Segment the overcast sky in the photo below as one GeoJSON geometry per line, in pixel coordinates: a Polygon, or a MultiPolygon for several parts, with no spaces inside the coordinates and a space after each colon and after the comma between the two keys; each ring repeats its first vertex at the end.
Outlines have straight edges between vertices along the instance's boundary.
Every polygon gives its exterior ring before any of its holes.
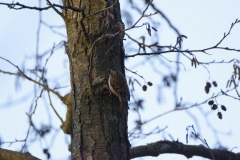
{"type": "MultiPolygon", "coordinates": [[[[200,49],[210,47],[216,44],[223,36],[224,32],[228,32],[232,22],[240,18],[240,10],[239,12],[240,1],[235,0],[223,1],[211,0],[213,1],[203,0],[199,1],[185,0],[181,1],[171,0],[166,1],[160,0],[155,0],[154,4],[165,13],[174,25],[184,35],[188,37],[183,43],[183,49],[200,49]]],[[[68,40],[64,35],[52,34],[50,29],[42,25],[41,27],[40,44],[36,49],[37,33],[39,18],[39,12],[32,10],[11,10],[5,6],[0,6],[1,21],[0,30],[0,56],[9,60],[22,68],[22,64],[26,58],[30,58],[37,52],[42,53],[63,40],[68,40]]],[[[143,129],[147,131],[157,126],[161,128],[168,127],[166,131],[176,140],[186,144],[186,126],[191,125],[197,125],[194,117],[199,122],[205,122],[200,124],[200,131],[204,139],[206,139],[211,147],[216,147],[216,138],[219,138],[224,146],[231,148],[237,147],[233,152],[240,152],[239,146],[240,142],[240,129],[236,124],[240,119],[239,112],[240,114],[239,102],[224,97],[218,100],[218,102],[227,106],[228,111],[223,114],[223,119],[219,120],[216,116],[217,112],[210,112],[209,119],[209,124],[204,121],[205,117],[199,112],[211,110],[207,104],[201,106],[200,109],[191,109],[189,113],[181,112],[172,113],[157,119],[143,129]],[[210,128],[211,125],[215,127],[217,131],[223,133],[216,137],[210,128]],[[228,131],[232,133],[227,136],[228,131]],[[191,114],[193,118],[189,116],[191,114]]],[[[29,106],[34,104],[33,97],[33,85],[25,80],[21,81],[21,87],[15,88],[16,81],[14,77],[0,73],[0,129],[0,138],[4,141],[12,141],[15,139],[24,139],[28,128],[28,119],[25,112],[29,112],[29,106]],[[18,100],[25,97],[31,97],[22,102],[18,100]],[[6,102],[12,102],[12,105],[6,105],[6,102]]],[[[209,77],[208,72],[203,67],[193,68],[188,60],[181,57],[184,67],[180,67],[181,69],[178,97],[182,97],[185,102],[202,102],[211,96],[211,94],[218,93],[221,89],[225,90],[226,82],[230,78],[232,71],[232,65],[214,65],[210,66],[212,80],[217,80],[219,87],[212,90],[208,96],[204,92],[204,86],[209,77]]],[[[46,159],[46,157],[42,154],[41,147],[52,146],[51,151],[57,153],[52,155],[54,160],[66,159],[69,154],[66,143],[70,140],[62,132],[59,128],[61,122],[54,116],[50,116],[45,114],[54,114],[47,101],[39,101],[37,112],[33,119],[40,122],[36,125],[39,127],[50,122],[55,125],[55,130],[47,140],[40,143],[31,144],[28,149],[30,153],[39,158],[46,159]],[[51,141],[52,137],[56,137],[55,141],[51,141]]],[[[147,92],[142,92],[140,86],[136,91],[137,96],[145,99],[145,107],[143,120],[147,120],[154,116],[168,111],[172,109],[174,104],[170,91],[164,90],[164,99],[160,105],[156,99],[157,90],[150,87],[147,92]]],[[[48,64],[49,69],[47,75],[50,77],[50,86],[54,86],[51,82],[59,78],[59,85],[69,85],[69,78],[67,57],[62,48],[56,51],[48,64]]],[[[158,16],[155,19],[159,20],[160,26],[153,34],[159,34],[160,38],[160,45],[175,45],[177,35],[170,29],[167,23],[158,16]]],[[[151,64],[146,64],[136,68],[134,65],[142,60],[142,58],[135,58],[126,61],[126,67],[130,69],[137,70],[139,74],[144,76],[147,81],[152,81],[155,85],[161,80],[154,77],[154,71],[152,71],[151,64]]],[[[210,52],[213,55],[203,55],[201,52],[196,54],[199,61],[226,60],[230,60],[234,58],[240,58],[239,53],[226,51],[215,50],[210,52]]],[[[240,24],[237,24],[233,29],[230,35],[220,46],[240,49],[240,24]]],[[[52,11],[42,11],[42,16],[43,20],[52,25],[65,25],[60,17],[52,11]]],[[[137,139],[131,142],[133,146],[157,141],[165,138],[170,139],[169,135],[157,134],[145,139],[137,139]]],[[[146,36],[146,42],[150,41],[151,37],[147,36],[145,27],[127,32],[139,40],[142,35],[146,36]]],[[[181,156],[165,155],[161,155],[156,158],[149,157],[141,158],[142,160],[169,159],[176,159],[183,160],[187,158],[181,156]]],[[[0,59],[0,70],[16,72],[16,69],[6,62],[0,59]]],[[[65,117],[66,109],[58,99],[54,98],[53,105],[63,107],[58,109],[61,116],[65,117]]],[[[38,6],[38,1],[19,0],[18,2],[31,6],[38,6]]],[[[133,121],[137,116],[130,112],[129,119],[129,129],[133,128],[133,121]]],[[[29,60],[25,62],[25,69],[33,67],[34,61],[29,60]]],[[[14,144],[9,148],[4,144],[4,148],[13,149],[20,149],[21,144],[14,144]]],[[[121,7],[131,10],[131,6],[120,0],[121,7]]],[[[175,52],[165,56],[175,61],[175,52]]],[[[70,91],[69,87],[59,92],[63,95],[70,91]]],[[[203,144],[199,141],[195,141],[191,140],[188,144],[203,144]]],[[[134,20],[137,20],[140,16],[133,13],[134,20]]],[[[64,27],[58,31],[66,35],[64,27]]],[[[203,158],[194,157],[193,160],[199,160],[203,158]]],[[[130,73],[126,72],[127,76],[135,76],[130,73]]],[[[126,38],[125,45],[131,40],[126,38]]],[[[9,2],[9,0],[0,0],[0,2],[9,2]]],[[[127,54],[134,54],[134,52],[127,51],[127,54]]],[[[144,18],[139,24],[146,22],[144,18]]],[[[137,3],[144,9],[144,5],[137,3]]],[[[46,6],[44,1],[41,6],[46,6]]],[[[51,1],[58,4],[58,1],[51,1]]],[[[161,67],[161,64],[154,65],[161,67]]],[[[148,13],[153,13],[150,9],[148,13]]]]}

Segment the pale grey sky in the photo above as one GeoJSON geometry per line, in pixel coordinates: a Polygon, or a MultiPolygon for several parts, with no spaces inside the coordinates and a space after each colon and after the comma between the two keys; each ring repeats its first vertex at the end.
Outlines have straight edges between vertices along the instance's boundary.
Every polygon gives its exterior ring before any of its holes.
{"type": "MultiPolygon", "coordinates": [[[[200,49],[210,47],[216,44],[223,36],[224,32],[228,33],[231,23],[240,18],[240,10],[239,12],[240,1],[234,0],[227,1],[207,0],[198,1],[186,0],[181,1],[171,0],[167,1],[159,0],[155,0],[154,4],[165,13],[174,25],[184,35],[188,37],[183,43],[183,49],[200,49]]],[[[0,34],[0,56],[12,61],[13,63],[22,67],[23,62],[26,57],[33,56],[36,52],[36,36],[39,18],[39,12],[25,9],[17,11],[11,10],[5,6],[0,6],[1,17],[0,34]]],[[[25,80],[21,82],[21,89],[15,90],[15,77],[6,75],[0,73],[0,86],[1,90],[0,95],[0,116],[1,120],[0,125],[0,138],[4,141],[11,141],[15,139],[22,139],[26,136],[26,132],[28,128],[28,119],[25,112],[29,112],[29,106],[34,103],[31,98],[22,103],[18,102],[11,102],[15,105],[10,105],[5,108],[2,104],[7,101],[18,99],[26,95],[26,97],[33,97],[33,85],[25,80]]],[[[207,72],[204,68],[200,66],[196,69],[192,67],[190,62],[182,56],[181,60],[186,70],[181,66],[181,70],[178,97],[182,97],[185,102],[201,102],[207,99],[214,93],[218,93],[221,89],[225,90],[226,82],[230,78],[232,71],[232,65],[223,65],[216,64],[209,67],[212,80],[217,80],[219,87],[214,89],[207,96],[204,92],[204,86],[209,77],[207,72]]],[[[54,125],[58,134],[52,134],[44,142],[31,144],[28,148],[31,154],[45,160],[47,158],[42,154],[41,147],[54,145],[51,149],[53,160],[58,160],[66,158],[69,154],[65,141],[67,139],[59,128],[61,122],[54,116],[50,116],[46,113],[53,114],[48,101],[39,101],[39,106],[33,120],[38,121],[37,126],[50,122],[54,125]],[[56,138],[52,145],[52,137],[56,138]]],[[[240,106],[238,102],[226,97],[218,98],[218,103],[225,104],[228,110],[222,114],[224,119],[220,120],[216,117],[217,112],[210,112],[209,118],[209,122],[218,130],[225,133],[231,131],[231,136],[219,135],[222,145],[232,148],[240,145],[240,130],[236,123],[240,121],[240,106]]],[[[183,111],[175,112],[154,120],[150,125],[144,127],[146,132],[156,126],[163,128],[168,125],[167,131],[176,140],[186,144],[186,126],[191,125],[197,126],[191,117],[183,111]]],[[[164,90],[165,101],[158,105],[156,97],[157,92],[154,86],[148,88],[148,92],[142,92],[141,87],[135,87],[137,96],[145,98],[145,107],[143,120],[147,120],[156,115],[172,110],[174,106],[172,94],[169,90],[164,90]]],[[[60,78],[61,85],[69,85],[68,65],[67,58],[62,49],[58,49],[48,63],[49,70],[47,76],[51,75],[50,79],[52,80],[60,78]]],[[[175,45],[177,35],[170,29],[166,22],[158,16],[154,16],[160,24],[158,31],[151,34],[153,38],[155,33],[160,35],[160,45],[175,45]]],[[[159,83],[161,79],[155,77],[150,64],[138,67],[133,67],[136,63],[141,62],[143,58],[140,57],[131,59],[126,61],[126,67],[134,70],[145,77],[146,81],[151,81],[155,84],[159,83]]],[[[206,117],[202,116],[200,109],[194,108],[189,110],[199,122],[202,136],[206,139],[210,147],[214,147],[216,142],[216,138],[209,126],[204,120],[206,117]]],[[[56,44],[67,38],[52,33],[47,27],[42,26],[41,30],[39,52],[41,53],[52,47],[54,42],[56,44]]],[[[229,60],[233,58],[240,58],[239,53],[226,51],[215,50],[208,52],[213,55],[205,55],[201,53],[196,54],[199,61],[225,60],[229,60]]],[[[240,24],[237,24],[232,30],[231,34],[222,44],[223,47],[240,48],[240,24]]],[[[42,12],[43,20],[52,25],[61,25],[64,23],[59,16],[51,10],[42,12]]],[[[145,139],[137,139],[132,141],[132,146],[158,141],[165,137],[169,139],[168,135],[159,134],[153,135],[145,139]]],[[[146,43],[152,39],[148,36],[145,27],[139,29],[128,31],[132,36],[139,40],[142,35],[146,36],[146,43]]],[[[183,156],[165,155],[161,155],[158,157],[148,157],[140,158],[141,160],[174,159],[182,160],[187,159],[183,156]]],[[[0,60],[0,69],[2,70],[15,72],[17,70],[4,61],[0,60]]],[[[53,102],[55,106],[61,106],[58,110],[61,116],[65,117],[66,110],[59,100],[54,98],[53,102]]],[[[38,6],[38,1],[19,0],[18,2],[31,6],[38,6]]],[[[129,129],[133,128],[133,121],[136,116],[130,112],[129,117],[129,129]]],[[[17,144],[13,144],[9,148],[4,144],[4,148],[15,150],[19,149],[21,145],[17,144]]],[[[162,55],[172,60],[175,60],[175,53],[162,55]]],[[[205,111],[210,111],[210,108],[206,103],[199,108],[205,111]]],[[[32,68],[34,61],[28,61],[25,66],[32,68]]],[[[199,141],[189,140],[189,144],[203,144],[199,141]]],[[[121,0],[121,6],[131,8],[121,0]]],[[[62,95],[68,92],[69,88],[61,91],[62,95]]],[[[156,66],[161,67],[160,62],[154,61],[156,66]]],[[[138,20],[139,16],[133,14],[134,20],[138,20]]],[[[143,19],[139,24],[145,23],[148,19],[143,19]]],[[[240,152],[239,148],[232,150],[235,152],[240,152]]],[[[193,160],[199,160],[203,158],[194,157],[193,160]]],[[[127,76],[135,76],[130,73],[126,72],[127,76]]],[[[9,0],[0,0],[0,2],[9,2],[9,0]]],[[[139,4],[143,10],[145,5],[139,4]]],[[[134,54],[135,52],[126,51],[130,54],[134,54]]],[[[60,30],[65,35],[65,29],[60,30]]],[[[51,1],[58,4],[58,1],[51,1]]],[[[152,13],[150,9],[147,13],[152,13]]],[[[50,83],[50,87],[55,85],[50,83]]],[[[125,43],[129,42],[128,38],[125,43]]],[[[43,1],[43,5],[47,4],[43,1]]]]}

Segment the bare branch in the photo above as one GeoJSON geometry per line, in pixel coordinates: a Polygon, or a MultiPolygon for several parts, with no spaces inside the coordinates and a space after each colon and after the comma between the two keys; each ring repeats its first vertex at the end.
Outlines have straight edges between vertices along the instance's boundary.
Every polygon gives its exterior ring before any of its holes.
{"type": "Polygon", "coordinates": [[[139,125],[138,125],[129,132],[132,133],[133,133],[141,128],[141,127],[142,126],[156,119],[168,114],[173,112],[187,110],[195,107],[200,106],[206,103],[210,100],[217,97],[222,96],[227,94],[225,93],[227,93],[234,90],[234,87],[233,89],[225,91],[224,93],[222,92],[220,92],[214,96],[214,95],[207,99],[199,103],[196,103],[191,105],[187,107],[183,107],[186,105],[182,104],[180,105],[182,106],[177,106],[173,109],[158,115],[143,122],[141,122],[141,125],[140,127],[139,125]]]}
{"type": "Polygon", "coordinates": [[[161,11],[157,8],[156,7],[154,4],[151,4],[151,7],[155,10],[157,10],[160,15],[165,19],[170,27],[175,31],[178,36],[182,35],[181,34],[179,30],[178,32],[178,30],[172,23],[168,17],[161,11]]]}
{"type": "Polygon", "coordinates": [[[0,5],[5,5],[9,7],[11,9],[19,10],[24,9],[28,9],[41,11],[50,9],[53,6],[56,7],[63,9],[71,9],[73,11],[78,12],[82,12],[84,11],[86,7],[84,6],[80,8],[76,8],[71,6],[63,6],[56,4],[53,3],[51,6],[41,8],[37,7],[34,6],[34,7],[27,6],[18,2],[14,3],[0,3],[0,5]]]}
{"type": "MultiPolygon", "coordinates": [[[[159,51],[155,52],[146,53],[148,52],[142,53],[138,53],[131,55],[126,55],[125,58],[133,57],[138,56],[143,56],[156,55],[160,55],[166,53],[172,53],[174,52],[179,53],[179,52],[183,53],[187,53],[191,55],[195,52],[201,52],[207,54],[206,51],[216,49],[218,49],[232,51],[240,52],[240,49],[236,49],[227,47],[219,47],[219,46],[222,42],[230,33],[233,27],[238,23],[240,23],[240,20],[237,19],[231,26],[228,32],[228,34],[224,35],[224,37],[215,45],[214,46],[203,49],[195,50],[191,50],[185,49],[187,50],[182,50],[178,48],[175,46],[160,46],[157,42],[153,44],[157,44],[155,45],[145,45],[145,46],[149,48],[153,47],[162,48],[167,48],[168,50],[157,52],[159,51]]],[[[135,40],[134,41],[131,37],[130,39],[131,39],[135,42],[139,44],[143,45],[135,40]]]]}
{"type": "Polygon", "coordinates": [[[24,153],[16,152],[17,151],[12,151],[5,149],[0,148],[0,155],[1,159],[5,159],[5,160],[9,159],[9,156],[11,160],[41,160],[33,156],[28,152],[24,153]]]}
{"type": "Polygon", "coordinates": [[[194,156],[198,156],[210,159],[212,159],[211,151],[213,153],[214,157],[218,160],[225,160],[229,159],[234,160],[239,160],[240,158],[240,154],[232,153],[234,152],[224,150],[216,149],[209,149],[205,147],[202,145],[184,145],[183,143],[176,141],[157,141],[157,142],[135,147],[130,148],[130,157],[133,158],[148,156],[152,156],[156,157],[160,155],[160,154],[169,153],[173,153],[183,155],[187,157],[185,158],[190,158],[194,156]]]}
{"type": "Polygon", "coordinates": [[[39,85],[40,86],[41,86],[46,90],[53,93],[54,94],[60,99],[62,100],[63,98],[59,93],[51,89],[47,86],[41,83],[36,81],[29,77],[20,70],[18,66],[14,64],[10,61],[2,57],[0,57],[0,59],[2,59],[6,61],[12,65],[16,68],[18,69],[19,73],[13,73],[0,70],[0,72],[4,73],[5,74],[20,76],[29,80],[30,81],[35,83],[39,85]]]}
{"type": "Polygon", "coordinates": [[[55,7],[50,1],[51,0],[45,0],[47,1],[49,6],[52,8],[53,8],[54,11],[64,19],[64,17],[62,13],[58,11],[55,7]]]}
{"type": "MultiPolygon", "coordinates": [[[[145,15],[145,13],[148,9],[151,4],[152,4],[153,0],[150,0],[148,3],[147,7],[145,9],[142,13],[141,17],[130,27],[125,30],[125,31],[135,28],[139,21],[144,17],[148,17],[150,15],[145,15]]],[[[142,27],[144,25],[143,23],[142,27]]],[[[153,15],[152,13],[151,15],[153,15]]]]}
{"type": "Polygon", "coordinates": [[[48,90],[48,94],[50,106],[51,106],[54,112],[60,120],[63,125],[63,123],[64,121],[62,119],[55,108],[52,103],[51,97],[49,92],[48,90]]]}

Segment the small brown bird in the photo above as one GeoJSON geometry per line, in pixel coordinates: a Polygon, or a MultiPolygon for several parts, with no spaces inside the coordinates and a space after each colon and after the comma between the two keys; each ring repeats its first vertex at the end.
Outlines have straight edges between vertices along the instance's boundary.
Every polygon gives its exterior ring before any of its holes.
{"type": "Polygon", "coordinates": [[[127,103],[127,101],[130,101],[130,94],[126,79],[125,78],[125,77],[121,72],[116,69],[110,69],[110,72],[108,81],[109,87],[112,93],[118,96],[121,106],[122,112],[125,107],[126,107],[127,103]]]}

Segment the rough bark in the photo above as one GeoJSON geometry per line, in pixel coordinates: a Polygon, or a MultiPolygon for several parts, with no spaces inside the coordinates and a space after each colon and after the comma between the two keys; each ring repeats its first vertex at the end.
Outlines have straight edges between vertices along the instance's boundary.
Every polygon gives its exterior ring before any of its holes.
{"type": "Polygon", "coordinates": [[[86,0],[70,0],[62,3],[67,6],[71,5],[72,6],[78,8],[85,6],[86,7],[84,12],[75,12],[71,10],[64,10],[63,13],[67,31],[68,38],[67,47],[67,53],[69,58],[71,79],[73,105],[72,114],[72,142],[71,151],[73,160],[86,159],[98,159],[102,160],[107,159],[129,159],[129,150],[130,146],[127,133],[127,111],[125,111],[124,115],[120,117],[119,110],[120,104],[118,98],[109,92],[107,81],[109,73],[109,68],[117,68],[124,73],[124,60],[123,37],[120,31],[122,30],[122,23],[120,15],[120,6],[117,0],[107,2],[99,0],[88,1],[86,0]]]}

